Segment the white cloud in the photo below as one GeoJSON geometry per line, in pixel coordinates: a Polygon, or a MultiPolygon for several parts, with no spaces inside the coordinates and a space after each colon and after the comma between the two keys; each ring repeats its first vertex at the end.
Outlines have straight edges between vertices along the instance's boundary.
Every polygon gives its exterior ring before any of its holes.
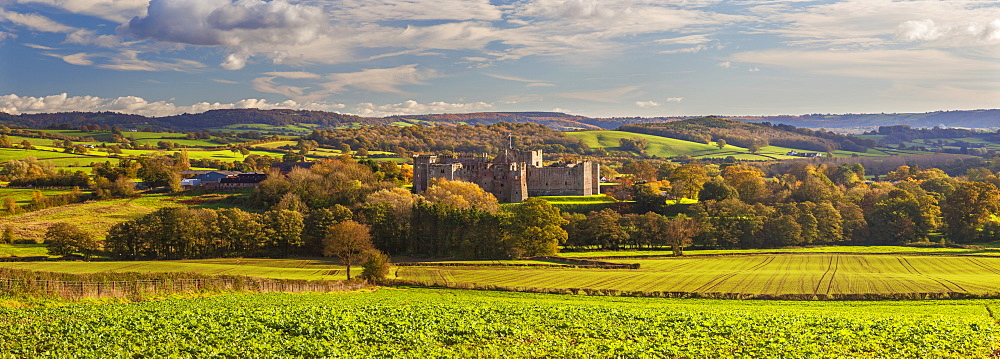
{"type": "Polygon", "coordinates": [[[236,81],[229,80],[223,79],[213,79],[211,80],[218,83],[229,84],[240,84],[240,82],[236,81]]]}
{"type": "Polygon", "coordinates": [[[261,92],[280,94],[290,98],[297,99],[302,98],[305,92],[310,87],[302,87],[286,85],[279,85],[273,81],[277,78],[274,76],[269,77],[262,77],[254,79],[252,82],[254,89],[261,92]]]}
{"type": "Polygon", "coordinates": [[[692,47],[676,49],[660,51],[659,53],[664,54],[692,53],[697,53],[709,48],[707,45],[698,45],[692,47]]]}
{"type": "Polygon", "coordinates": [[[636,101],[635,103],[638,107],[645,108],[656,107],[660,106],[660,103],[653,101],[636,101]]]}
{"type": "Polygon", "coordinates": [[[135,50],[123,50],[117,54],[108,56],[110,63],[99,64],[95,66],[102,68],[124,71],[190,71],[194,69],[206,67],[205,65],[193,60],[179,59],[171,59],[168,61],[161,61],[145,60],[139,58],[140,52],[135,50]]]}
{"type": "Polygon", "coordinates": [[[378,105],[371,103],[362,103],[357,105],[354,110],[355,114],[360,116],[381,117],[395,115],[442,113],[454,113],[478,111],[489,109],[494,105],[485,102],[461,103],[434,102],[423,104],[413,100],[409,100],[398,104],[378,105]]]}
{"type": "Polygon", "coordinates": [[[765,11],[760,13],[766,22],[784,25],[771,29],[764,28],[758,31],[774,33],[792,39],[788,44],[795,45],[849,49],[867,48],[892,45],[894,39],[902,41],[935,41],[944,46],[972,46],[979,45],[974,41],[977,34],[972,28],[983,29],[984,25],[1000,18],[1000,8],[991,5],[986,1],[950,1],[938,0],[916,1],[862,0],[847,0],[836,2],[821,2],[794,9],[784,6],[775,7],[776,11],[765,11]]]}
{"type": "Polygon", "coordinates": [[[30,43],[25,43],[22,45],[32,48],[44,50],[56,50],[56,48],[30,43]]]}
{"type": "Polygon", "coordinates": [[[932,19],[926,19],[922,20],[912,20],[901,23],[898,28],[896,33],[896,37],[905,41],[928,41],[937,39],[941,37],[942,33],[932,19]]]}
{"type": "Polygon", "coordinates": [[[93,62],[87,58],[93,56],[87,53],[77,53],[73,54],[64,56],[52,54],[48,54],[48,55],[60,58],[64,61],[71,64],[75,65],[84,66],[89,66],[93,64],[93,62]]]}
{"type": "Polygon", "coordinates": [[[685,99],[681,97],[671,97],[666,99],[667,102],[681,102],[685,99]]]}
{"type": "Polygon", "coordinates": [[[491,5],[488,0],[342,0],[333,12],[335,18],[370,21],[412,20],[501,20],[502,12],[497,6],[491,5]]]}
{"type": "Polygon", "coordinates": [[[13,94],[0,96],[0,111],[11,114],[64,112],[81,111],[108,111],[149,116],[166,116],[184,113],[198,113],[214,109],[250,108],[269,109],[281,108],[328,111],[346,108],[344,104],[318,102],[308,103],[299,103],[291,100],[282,102],[274,103],[261,99],[246,99],[232,103],[215,103],[201,102],[186,106],[181,106],[165,101],[150,102],[140,97],[132,96],[126,96],[115,98],[103,98],[91,96],[71,96],[63,94],[42,97],[20,96],[13,94]]]}
{"type": "Polygon", "coordinates": [[[61,33],[67,33],[76,30],[74,27],[64,25],[39,14],[26,14],[7,11],[0,7],[0,19],[18,25],[23,26],[35,31],[61,33]]]}
{"type": "Polygon", "coordinates": [[[122,46],[122,41],[120,37],[113,35],[97,35],[94,31],[81,29],[73,32],[67,35],[65,42],[68,43],[84,45],[94,45],[107,48],[116,48],[122,46]]]}
{"type": "Polygon", "coordinates": [[[263,74],[265,75],[293,79],[310,79],[322,77],[319,75],[314,73],[302,71],[295,71],[293,72],[267,72],[263,74]]]}
{"type": "Polygon", "coordinates": [[[528,83],[525,87],[545,87],[556,86],[553,84],[544,82],[515,76],[503,75],[494,74],[488,73],[484,73],[484,75],[495,78],[505,80],[511,81],[528,83]]]}
{"type": "Polygon", "coordinates": [[[1,31],[0,32],[0,43],[2,43],[7,39],[12,39],[17,37],[17,35],[12,33],[1,31]]]}
{"type": "Polygon", "coordinates": [[[756,51],[736,53],[731,57],[731,61],[784,67],[803,72],[874,79],[908,80],[959,81],[978,80],[984,78],[997,78],[1000,74],[1000,62],[990,60],[965,58],[953,53],[940,50],[880,50],[848,51],[788,50],[778,50],[756,51]]]}
{"type": "Polygon", "coordinates": [[[327,91],[333,93],[339,93],[350,87],[374,92],[393,93],[402,93],[399,87],[405,85],[423,84],[423,80],[438,77],[433,70],[420,70],[413,64],[392,68],[378,69],[366,69],[358,72],[348,73],[338,73],[330,74],[325,77],[328,81],[322,84],[327,91]]]}
{"type": "Polygon", "coordinates": [[[729,61],[726,61],[716,64],[716,66],[721,68],[728,69],[732,67],[732,63],[729,61]]]}
{"type": "Polygon", "coordinates": [[[618,88],[601,90],[577,92],[573,92],[558,94],[562,97],[582,100],[595,102],[610,103],[619,103],[625,98],[635,96],[640,88],[637,86],[628,86],[618,88]]]}
{"type": "Polygon", "coordinates": [[[136,38],[192,45],[228,47],[231,51],[221,65],[227,69],[241,69],[252,54],[272,50],[276,46],[299,45],[315,42],[329,29],[328,19],[318,6],[294,5],[282,0],[263,1],[259,0],[242,0],[233,2],[229,0],[151,0],[146,16],[134,18],[119,28],[119,32],[136,38]]]}
{"type": "Polygon", "coordinates": [[[149,0],[18,0],[19,3],[34,3],[43,4],[61,9],[71,13],[95,16],[118,23],[122,23],[135,16],[141,16],[145,14],[149,0]]]}
{"type": "Polygon", "coordinates": [[[697,35],[691,35],[673,38],[663,39],[656,40],[655,42],[660,44],[675,45],[694,45],[706,43],[713,41],[708,34],[699,34],[697,35]]]}

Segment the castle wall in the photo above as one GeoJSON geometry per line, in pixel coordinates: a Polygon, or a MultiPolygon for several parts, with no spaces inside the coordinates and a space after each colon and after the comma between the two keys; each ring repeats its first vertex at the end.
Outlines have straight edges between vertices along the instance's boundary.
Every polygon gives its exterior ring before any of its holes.
{"type": "Polygon", "coordinates": [[[595,163],[590,161],[565,166],[535,167],[528,167],[528,196],[567,196],[599,194],[599,169],[595,163]]]}
{"type": "Polygon", "coordinates": [[[417,194],[426,190],[431,178],[444,178],[450,180],[460,180],[475,183],[496,197],[499,201],[515,203],[524,201],[529,196],[546,196],[591,195],[600,193],[599,182],[600,176],[598,163],[586,162],[556,166],[542,167],[542,151],[524,151],[518,155],[510,157],[506,154],[492,162],[484,158],[422,155],[414,157],[414,189],[417,194]]]}

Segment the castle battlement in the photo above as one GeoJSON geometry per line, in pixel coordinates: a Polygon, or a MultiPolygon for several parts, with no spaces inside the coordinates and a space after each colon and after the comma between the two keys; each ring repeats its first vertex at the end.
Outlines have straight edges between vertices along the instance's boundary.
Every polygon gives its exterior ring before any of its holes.
{"type": "Polygon", "coordinates": [[[426,190],[432,178],[444,178],[450,180],[460,180],[475,183],[496,197],[501,202],[522,202],[530,196],[581,195],[599,194],[599,165],[591,161],[586,161],[571,163],[559,163],[549,166],[543,166],[541,150],[531,151],[507,150],[502,154],[490,160],[487,156],[454,156],[420,155],[414,156],[414,189],[418,194],[426,190]]]}

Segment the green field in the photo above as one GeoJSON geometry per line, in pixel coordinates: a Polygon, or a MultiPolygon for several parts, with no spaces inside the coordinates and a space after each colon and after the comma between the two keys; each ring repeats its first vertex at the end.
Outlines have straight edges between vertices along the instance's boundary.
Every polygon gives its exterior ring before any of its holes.
{"type": "Polygon", "coordinates": [[[491,285],[511,287],[567,289],[572,288],[605,289],[648,292],[677,292],[707,294],[727,293],[749,296],[800,296],[841,297],[847,295],[909,295],[917,293],[964,293],[983,296],[1000,295],[1000,257],[982,257],[939,255],[904,255],[818,254],[772,254],[607,260],[624,263],[639,263],[642,267],[637,270],[573,269],[555,268],[491,268],[487,270],[471,267],[402,267],[395,273],[402,279],[451,285],[491,285]]]}
{"type": "MultiPolygon", "coordinates": [[[[789,156],[785,155],[788,151],[809,152],[816,152],[777,146],[765,146],[756,154],[750,153],[746,148],[729,145],[720,150],[714,143],[706,144],[658,136],[619,131],[580,131],[578,132],[566,132],[566,135],[579,139],[592,148],[604,148],[608,150],[619,150],[619,141],[624,138],[641,138],[650,141],[646,153],[662,157],[686,156],[706,158],[713,158],[733,156],[737,159],[749,160],[797,159],[802,157],[789,156]]],[[[891,149],[879,148],[863,152],[835,151],[834,155],[838,157],[847,157],[855,155],[864,156],[883,156],[905,154],[923,154],[927,152],[911,151],[903,151],[891,149]]]]}
{"type": "MultiPolygon", "coordinates": [[[[103,261],[93,262],[71,261],[31,262],[0,262],[0,267],[38,271],[78,274],[84,274],[100,272],[134,272],[149,273],[182,272],[209,275],[234,275],[281,279],[337,280],[346,278],[345,268],[337,262],[323,259],[264,259],[226,258],[224,259],[206,259],[155,261],[103,261]]],[[[361,273],[361,268],[354,268],[351,273],[355,275],[361,273]]]]}
{"type": "Polygon", "coordinates": [[[24,257],[45,256],[49,256],[47,250],[47,246],[43,244],[0,244],[0,257],[24,257]]]}
{"type": "Polygon", "coordinates": [[[382,289],[372,292],[321,294],[250,294],[119,304],[84,304],[32,309],[0,308],[0,357],[68,357],[91,358],[120,357],[244,357],[517,358],[847,358],[988,358],[998,346],[999,327],[985,308],[997,308],[1000,302],[988,300],[958,301],[816,302],[698,300],[590,297],[433,289],[382,289]]]}
{"type": "Polygon", "coordinates": [[[607,203],[612,203],[619,202],[611,196],[604,194],[598,194],[600,195],[582,196],[538,196],[537,198],[543,199],[553,204],[584,204],[607,203]]]}
{"type": "MultiPolygon", "coordinates": [[[[0,217],[0,228],[7,226],[14,228],[15,236],[19,238],[26,238],[41,241],[49,225],[59,222],[69,222],[74,224],[102,240],[112,225],[150,213],[160,208],[171,206],[181,206],[177,201],[194,198],[190,196],[176,196],[160,194],[147,194],[137,198],[119,199],[85,202],[44,209],[12,216],[0,217]]],[[[214,199],[220,197],[216,195],[209,195],[204,199],[214,199]]]]}
{"type": "Polygon", "coordinates": [[[17,204],[21,206],[32,203],[32,192],[39,191],[46,196],[50,196],[62,194],[71,193],[72,189],[46,189],[12,188],[0,187],[0,198],[14,198],[17,204]]]}
{"type": "Polygon", "coordinates": [[[763,147],[758,154],[752,154],[746,148],[730,145],[720,150],[714,143],[710,144],[699,143],[658,136],[619,131],[580,131],[565,133],[569,136],[579,139],[592,148],[604,148],[610,150],[619,150],[619,141],[624,138],[641,138],[649,141],[649,145],[646,151],[648,155],[654,155],[662,157],[670,157],[687,155],[693,157],[725,157],[732,156],[738,159],[755,160],[791,159],[798,157],[788,156],[784,154],[794,149],[775,146],[763,147]]]}
{"type": "MultiPolygon", "coordinates": [[[[1000,249],[989,248],[983,249],[958,248],[919,247],[913,246],[819,246],[815,247],[798,247],[771,249],[702,249],[694,250],[690,249],[683,251],[686,256],[729,254],[794,253],[848,253],[871,254],[940,254],[963,255],[987,255],[1000,256],[1000,249]]],[[[603,251],[566,251],[558,254],[563,257],[588,258],[634,256],[667,256],[672,254],[668,246],[660,249],[638,250],[603,251]]]]}

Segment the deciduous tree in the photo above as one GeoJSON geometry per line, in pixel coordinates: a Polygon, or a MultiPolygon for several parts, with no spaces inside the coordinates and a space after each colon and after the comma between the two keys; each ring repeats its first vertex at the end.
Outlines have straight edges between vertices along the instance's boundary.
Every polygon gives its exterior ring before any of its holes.
{"type": "Polygon", "coordinates": [[[351,266],[358,263],[364,259],[366,253],[374,249],[371,239],[369,226],[351,220],[347,220],[336,224],[330,227],[323,241],[323,254],[326,256],[337,257],[345,265],[348,279],[351,277],[351,266]]]}

